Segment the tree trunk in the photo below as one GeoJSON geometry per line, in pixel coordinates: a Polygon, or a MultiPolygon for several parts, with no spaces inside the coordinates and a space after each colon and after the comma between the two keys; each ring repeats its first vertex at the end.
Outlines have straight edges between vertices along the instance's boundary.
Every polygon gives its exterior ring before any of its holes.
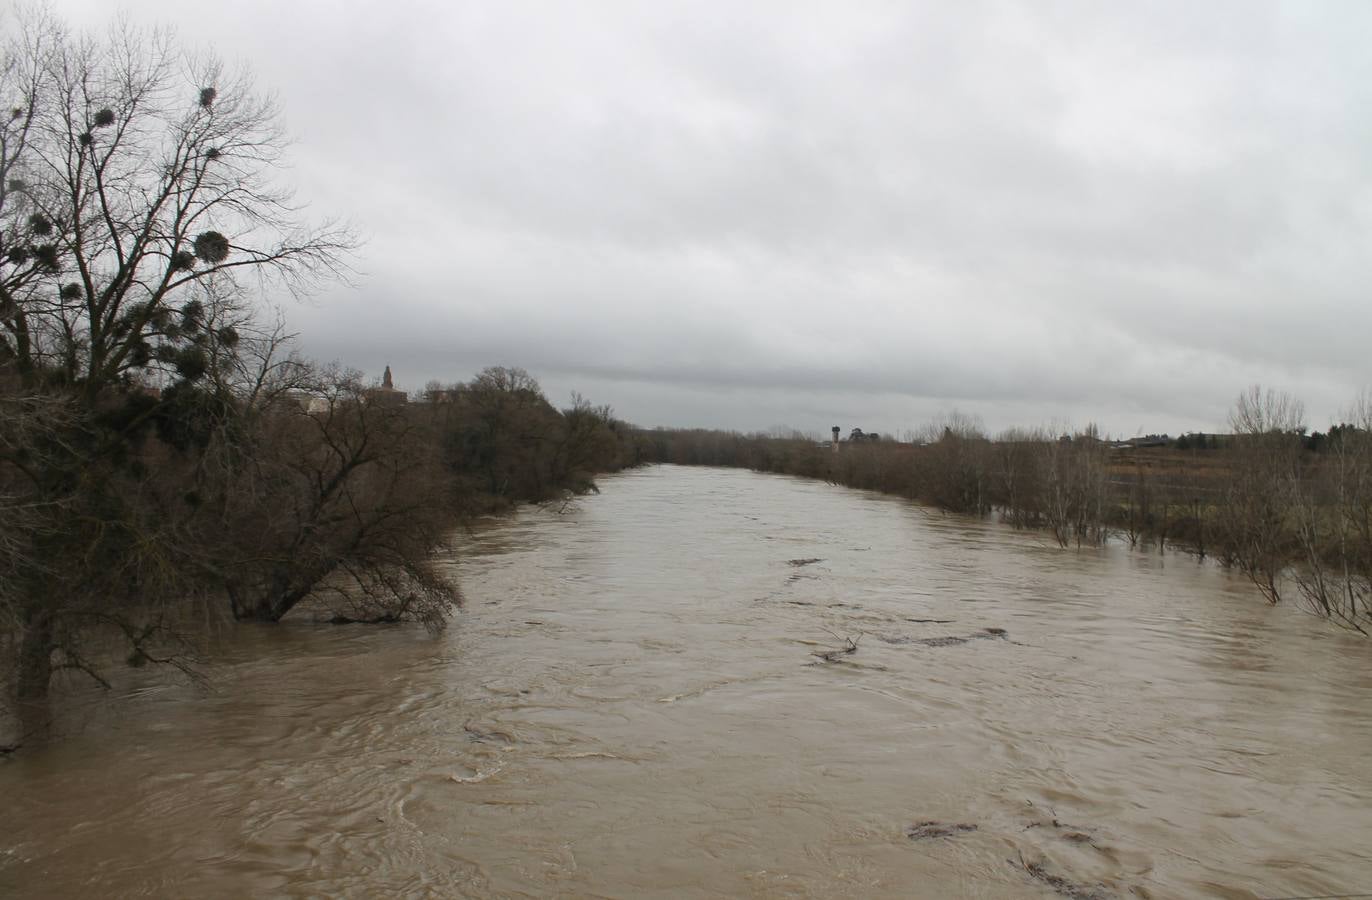
{"type": "Polygon", "coordinates": [[[241,586],[229,586],[233,614],[236,620],[277,623],[295,606],[311,593],[312,589],[328,574],[328,570],[314,570],[297,579],[292,579],[288,573],[278,573],[273,576],[266,587],[249,592],[252,596],[245,598],[241,586]]]}
{"type": "Polygon", "coordinates": [[[240,621],[278,622],[285,613],[289,607],[283,608],[284,603],[277,591],[268,589],[256,594],[250,601],[244,603],[234,602],[233,607],[234,618],[240,621]]]}
{"type": "Polygon", "coordinates": [[[19,650],[15,695],[18,725],[23,740],[27,742],[45,731],[49,719],[48,700],[49,688],[53,669],[51,660],[54,636],[54,623],[51,613],[45,610],[27,616],[19,650]]]}

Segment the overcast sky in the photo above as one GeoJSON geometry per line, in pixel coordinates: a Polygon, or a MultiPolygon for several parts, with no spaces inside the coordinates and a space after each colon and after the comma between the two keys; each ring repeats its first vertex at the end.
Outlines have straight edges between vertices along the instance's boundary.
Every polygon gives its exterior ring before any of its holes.
{"type": "MultiPolygon", "coordinates": [[[[988,427],[1097,421],[1110,434],[1221,429],[1234,395],[1256,381],[1304,398],[1314,427],[1323,429],[1372,377],[1372,50],[1372,2],[898,2],[308,2],[124,0],[133,22],[174,24],[184,42],[247,65],[284,106],[300,197],[315,217],[342,216],[364,233],[357,281],[287,310],[308,354],[378,373],[389,362],[401,388],[466,379],[487,364],[526,367],[560,406],[574,389],[639,424],[826,430],[832,424],[898,434],[953,409],[981,417],[988,427]]],[[[107,0],[53,0],[56,11],[74,25],[103,25],[114,8],[107,0]]]]}

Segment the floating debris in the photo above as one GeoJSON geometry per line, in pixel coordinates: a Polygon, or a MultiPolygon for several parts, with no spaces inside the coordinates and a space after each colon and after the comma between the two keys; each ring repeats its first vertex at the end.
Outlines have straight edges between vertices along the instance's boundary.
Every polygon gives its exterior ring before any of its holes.
{"type": "Polygon", "coordinates": [[[812,654],[825,662],[840,662],[842,657],[856,653],[863,634],[859,633],[856,637],[838,635],[830,632],[835,638],[843,641],[843,646],[837,649],[813,652],[812,654]]]}
{"type": "Polygon", "coordinates": [[[464,728],[468,741],[479,743],[494,743],[508,745],[516,743],[514,736],[506,732],[493,729],[478,728],[470,724],[465,724],[464,728]]]}
{"type": "Polygon", "coordinates": [[[911,643],[932,647],[943,647],[959,645],[969,643],[976,635],[967,637],[953,636],[930,638],[909,641],[911,643]]]}
{"type": "Polygon", "coordinates": [[[944,838],[977,831],[979,827],[975,824],[961,823],[944,823],[930,820],[905,827],[905,835],[913,840],[944,838]]]}
{"type": "Polygon", "coordinates": [[[1020,853],[1019,865],[1031,876],[1049,887],[1059,894],[1072,900],[1108,900],[1112,895],[1099,886],[1094,887],[1076,882],[1050,872],[1040,863],[1026,861],[1020,853]]]}
{"type": "Polygon", "coordinates": [[[945,647],[966,644],[974,640],[985,639],[1008,639],[1008,632],[1002,628],[986,628],[979,632],[964,636],[946,636],[926,638],[916,638],[904,635],[884,636],[877,636],[884,643],[895,645],[918,645],[932,647],[945,647]]]}
{"type": "Polygon", "coordinates": [[[787,561],[787,564],[791,566],[798,567],[810,565],[824,561],[820,558],[799,558],[797,559],[792,559],[787,561]]]}

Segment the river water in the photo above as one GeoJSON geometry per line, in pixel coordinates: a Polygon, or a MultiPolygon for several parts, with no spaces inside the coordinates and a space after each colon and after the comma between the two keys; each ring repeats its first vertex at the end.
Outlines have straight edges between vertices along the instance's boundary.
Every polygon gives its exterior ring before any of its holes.
{"type": "Polygon", "coordinates": [[[207,690],[139,673],[117,700],[67,715],[65,740],[0,762],[0,896],[1016,897],[1305,897],[1372,890],[1372,647],[1288,606],[1270,608],[1241,579],[1184,557],[1126,550],[1062,551],[1039,536],[830,485],[742,471],[659,466],[603,479],[602,492],[562,508],[532,509],[464,536],[453,566],[467,605],[440,638],[411,627],[235,627],[210,656],[207,690]]]}

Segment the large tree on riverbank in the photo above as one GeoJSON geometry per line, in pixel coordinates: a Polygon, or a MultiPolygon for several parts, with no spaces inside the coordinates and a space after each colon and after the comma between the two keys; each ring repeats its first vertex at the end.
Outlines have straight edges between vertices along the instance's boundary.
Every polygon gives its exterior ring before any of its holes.
{"type": "Polygon", "coordinates": [[[148,477],[148,435],[185,432],[186,418],[209,423],[231,408],[208,375],[239,350],[240,335],[221,311],[264,277],[295,291],[337,271],[352,240],[342,228],[304,224],[277,178],[284,142],[277,108],[242,74],[229,73],[215,59],[184,53],[168,33],[121,26],[100,37],[71,34],[48,12],[32,8],[11,21],[0,64],[0,380],[7,423],[0,431],[0,569],[6,581],[0,596],[0,640],[17,647],[12,683],[22,704],[42,703],[54,667],[89,668],[75,637],[94,621],[125,630],[136,645],[140,634],[123,612],[184,586],[179,551],[198,498],[174,488],[180,468],[194,468],[194,459],[160,459],[155,477],[148,477]]]}

